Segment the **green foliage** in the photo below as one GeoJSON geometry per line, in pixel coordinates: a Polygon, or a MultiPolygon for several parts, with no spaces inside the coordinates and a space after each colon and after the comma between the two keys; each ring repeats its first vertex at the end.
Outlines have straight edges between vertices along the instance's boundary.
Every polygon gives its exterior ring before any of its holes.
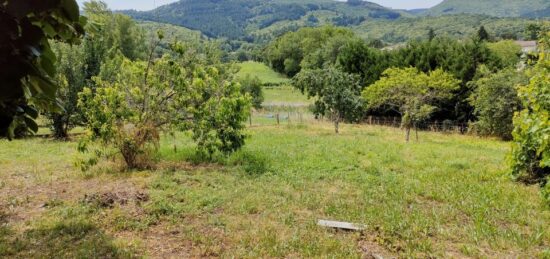
{"type": "Polygon", "coordinates": [[[482,24],[493,37],[500,39],[520,39],[524,37],[524,32],[527,25],[533,23],[531,19],[513,18],[499,18],[491,16],[481,15],[455,14],[454,15],[417,17],[411,18],[403,18],[390,21],[372,20],[368,20],[352,29],[362,38],[373,39],[379,39],[385,42],[394,44],[407,42],[413,40],[429,40],[428,30],[432,29],[437,36],[444,37],[449,37],[455,39],[468,39],[475,35],[482,24]]]}
{"type": "Polygon", "coordinates": [[[59,87],[57,94],[62,109],[60,111],[48,113],[48,116],[51,122],[51,127],[54,137],[58,139],[66,139],[70,130],[81,123],[82,117],[80,112],[77,107],[78,97],[78,93],[81,92],[87,83],[85,72],[86,70],[85,58],[86,54],[83,45],[77,46],[73,46],[61,43],[53,43],[52,48],[58,59],[57,68],[57,73],[54,80],[59,87]]]}
{"type": "Polygon", "coordinates": [[[550,6],[548,2],[544,0],[532,0],[528,1],[518,0],[486,0],[482,1],[474,0],[446,0],[427,11],[426,14],[432,15],[455,14],[465,13],[474,14],[483,14],[500,17],[544,17],[545,15],[541,16],[537,15],[538,11],[547,10],[550,6]]]}
{"type": "Polygon", "coordinates": [[[376,49],[371,48],[362,40],[357,39],[348,42],[340,48],[337,60],[338,65],[344,72],[361,75],[362,80],[362,85],[370,85],[379,79],[383,71],[387,69],[390,65],[389,56],[376,49]]]}
{"type": "Polygon", "coordinates": [[[339,124],[342,120],[350,122],[356,121],[359,117],[362,110],[362,102],[360,96],[361,87],[357,76],[343,72],[335,68],[330,67],[325,69],[308,70],[304,70],[294,77],[293,81],[293,85],[303,93],[307,94],[308,98],[315,97],[314,110],[315,116],[329,116],[334,123],[336,133],[339,133],[339,124]]]}
{"type": "MultiPolygon", "coordinates": [[[[80,146],[81,151],[87,151],[88,143],[97,139],[105,146],[113,146],[124,159],[128,168],[141,168],[149,165],[151,154],[158,146],[159,134],[176,128],[193,131],[193,139],[197,142],[199,151],[210,155],[217,151],[230,152],[237,150],[244,144],[243,123],[249,114],[249,102],[248,95],[242,95],[240,85],[227,81],[226,73],[207,63],[215,61],[203,56],[201,60],[197,59],[194,53],[182,45],[175,45],[174,49],[179,53],[172,56],[166,55],[157,60],[141,61],[132,61],[126,58],[114,58],[112,63],[107,63],[101,68],[111,72],[100,73],[103,77],[95,77],[96,90],[86,88],[81,95],[79,104],[85,115],[90,135],[80,146]],[[112,69],[117,69],[118,73],[112,73],[112,69]],[[185,65],[191,63],[195,65],[185,65]]],[[[92,164],[98,160],[93,157],[92,164]]]]}
{"type": "Polygon", "coordinates": [[[88,30],[90,32],[87,36],[88,42],[89,55],[94,55],[97,57],[95,67],[91,68],[97,71],[88,77],[98,74],[100,62],[104,60],[108,57],[113,57],[119,53],[132,60],[141,59],[146,59],[147,47],[146,43],[152,38],[146,39],[146,34],[143,28],[139,27],[133,19],[125,15],[111,12],[104,2],[94,0],[89,2],[85,2],[83,8],[84,12],[89,19],[90,23],[88,30]]]}
{"type": "Polygon", "coordinates": [[[522,54],[522,50],[520,46],[511,40],[506,40],[493,43],[488,43],[487,46],[491,51],[493,53],[500,59],[500,63],[505,67],[512,68],[516,68],[520,62],[520,59],[522,54]]]}
{"type": "Polygon", "coordinates": [[[250,114],[250,95],[242,95],[240,85],[234,82],[227,81],[219,71],[215,67],[198,68],[194,73],[195,77],[191,86],[191,91],[190,96],[192,99],[189,109],[192,115],[192,121],[183,125],[183,129],[190,129],[193,133],[193,138],[197,143],[199,152],[209,155],[211,155],[218,151],[225,153],[234,152],[244,145],[245,135],[243,131],[245,127],[243,122],[247,120],[250,114]]]}
{"type": "MultiPolygon", "coordinates": [[[[353,37],[353,33],[346,29],[327,26],[316,28],[304,28],[294,32],[288,33],[271,43],[266,50],[266,58],[273,69],[278,72],[283,73],[290,77],[299,73],[302,68],[321,68],[324,63],[328,61],[324,53],[330,54],[335,52],[331,51],[322,52],[325,50],[331,50],[336,49],[343,44],[343,39],[347,39],[353,37]]],[[[331,55],[335,61],[336,55],[331,55]]]]}
{"type": "Polygon", "coordinates": [[[418,123],[429,118],[437,108],[436,103],[453,98],[453,92],[459,88],[459,81],[450,74],[438,69],[427,74],[421,72],[415,68],[390,68],[384,72],[382,78],[378,81],[364,90],[363,95],[368,109],[373,109],[384,108],[393,110],[402,115],[402,125],[407,131],[407,142],[409,139],[409,133],[411,128],[416,127],[418,123]]]}
{"type": "Polygon", "coordinates": [[[441,69],[451,74],[456,78],[460,80],[460,88],[453,97],[447,100],[440,106],[441,110],[437,116],[438,118],[455,120],[466,122],[472,119],[472,108],[468,100],[471,93],[471,89],[467,84],[474,79],[480,67],[484,66],[494,73],[503,67],[499,58],[487,47],[486,43],[476,40],[458,41],[447,38],[441,38],[437,37],[430,41],[414,41],[409,43],[407,47],[398,50],[393,54],[394,66],[403,67],[414,67],[425,73],[438,69],[441,69]]]}
{"type": "Polygon", "coordinates": [[[550,65],[550,60],[546,52],[545,52],[550,43],[550,34],[546,34],[541,43],[541,52],[538,63],[530,72],[530,83],[526,86],[520,87],[519,92],[519,96],[523,105],[524,109],[514,116],[514,127],[513,135],[514,139],[511,159],[512,171],[513,175],[519,180],[526,182],[539,182],[546,184],[546,179],[550,174],[550,65]]]}
{"type": "Polygon", "coordinates": [[[363,2],[352,4],[329,0],[304,0],[300,1],[276,0],[271,1],[257,0],[207,1],[199,0],[185,0],[173,4],[162,6],[154,10],[145,12],[131,11],[125,11],[125,13],[137,19],[161,22],[178,25],[197,30],[212,38],[228,38],[233,40],[237,39],[250,41],[259,40],[263,37],[270,39],[281,34],[272,31],[282,27],[284,32],[288,32],[293,25],[300,27],[310,26],[322,22],[316,14],[325,13],[331,14],[327,19],[337,18],[335,22],[343,25],[345,23],[350,25],[359,23],[368,17],[375,19],[394,19],[406,14],[400,11],[389,9],[373,3],[363,2]],[[263,30],[271,30],[270,33],[257,33],[263,30]]]}
{"type": "Polygon", "coordinates": [[[260,109],[264,100],[263,89],[262,84],[260,80],[257,76],[253,77],[248,74],[244,77],[239,78],[239,82],[241,86],[241,90],[244,94],[248,93],[252,98],[252,106],[257,109],[260,109]]]}
{"type": "Polygon", "coordinates": [[[240,151],[232,155],[229,160],[229,164],[237,166],[241,166],[245,172],[247,174],[251,176],[260,176],[265,174],[270,171],[269,159],[261,154],[244,151],[240,151]]]}
{"type": "Polygon", "coordinates": [[[528,81],[523,72],[518,72],[513,69],[507,69],[494,74],[490,74],[476,81],[475,82],[475,89],[470,99],[472,106],[475,108],[474,113],[477,117],[477,121],[472,124],[473,127],[477,134],[496,136],[506,140],[510,140],[512,136],[514,113],[521,109],[521,103],[518,96],[517,87],[524,84],[528,81]]]}
{"type": "Polygon", "coordinates": [[[477,32],[477,39],[483,41],[488,41],[490,39],[490,35],[489,34],[485,28],[484,26],[481,26],[477,32]]]}
{"type": "Polygon", "coordinates": [[[60,108],[56,105],[55,96],[58,87],[51,81],[55,74],[55,66],[56,58],[50,47],[48,40],[53,39],[63,42],[72,43],[78,43],[80,37],[83,33],[83,26],[86,20],[80,17],[78,4],[73,0],[37,1],[31,4],[27,1],[5,0],[0,7],[0,22],[1,26],[0,33],[3,37],[0,51],[2,72],[0,74],[1,85],[0,90],[2,94],[0,98],[0,137],[12,137],[16,127],[23,125],[35,133],[38,129],[35,120],[38,115],[37,109],[52,111],[60,108]]]}

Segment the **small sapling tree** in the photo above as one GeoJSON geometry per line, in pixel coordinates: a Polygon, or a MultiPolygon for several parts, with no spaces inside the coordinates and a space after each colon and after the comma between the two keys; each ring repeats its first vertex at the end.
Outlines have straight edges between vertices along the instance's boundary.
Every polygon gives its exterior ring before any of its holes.
{"type": "MultiPolygon", "coordinates": [[[[216,151],[225,152],[235,151],[243,145],[245,136],[242,131],[250,109],[250,97],[241,93],[240,85],[229,81],[213,66],[195,66],[191,71],[178,63],[181,59],[175,55],[166,55],[157,60],[141,61],[132,61],[123,57],[118,74],[113,81],[105,80],[95,77],[95,91],[86,87],[80,96],[79,105],[85,115],[89,133],[79,146],[80,151],[87,151],[92,141],[98,140],[102,145],[122,156],[129,169],[149,167],[150,163],[150,154],[158,147],[160,133],[175,129],[190,130],[193,134],[193,139],[197,142],[199,151],[211,155],[216,151]]],[[[82,164],[84,169],[97,162],[97,156],[82,164]]],[[[106,152],[96,152],[96,154],[102,155],[106,152]]]]}
{"type": "Polygon", "coordinates": [[[58,59],[56,76],[54,78],[59,88],[57,94],[62,110],[47,113],[47,117],[50,119],[51,127],[53,134],[56,139],[66,139],[70,130],[80,123],[81,117],[77,108],[78,95],[86,85],[84,56],[85,56],[84,49],[80,46],[73,46],[62,43],[54,43],[52,48],[58,59]]]}
{"type": "Polygon", "coordinates": [[[422,73],[415,68],[390,68],[384,72],[381,79],[365,89],[362,94],[368,109],[372,109],[387,108],[399,113],[402,118],[402,126],[406,131],[406,140],[409,141],[411,129],[417,127],[418,123],[429,118],[436,109],[435,102],[444,101],[453,97],[452,93],[459,88],[459,81],[449,74],[440,69],[433,71],[429,74],[422,73]]]}
{"type": "Polygon", "coordinates": [[[328,115],[334,123],[336,133],[339,133],[339,123],[342,121],[354,121],[359,118],[362,108],[360,78],[354,75],[342,72],[335,68],[330,67],[325,69],[303,70],[293,78],[293,85],[303,93],[307,94],[308,98],[315,98],[314,109],[315,116],[323,116],[328,115]]]}

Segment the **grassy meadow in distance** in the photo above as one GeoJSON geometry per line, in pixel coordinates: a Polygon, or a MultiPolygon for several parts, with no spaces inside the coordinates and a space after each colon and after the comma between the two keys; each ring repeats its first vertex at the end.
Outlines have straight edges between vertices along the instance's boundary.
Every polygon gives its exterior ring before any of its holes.
{"type": "Polygon", "coordinates": [[[251,61],[247,61],[239,64],[240,70],[237,76],[239,77],[243,77],[247,75],[257,76],[263,84],[282,84],[278,86],[268,87],[263,89],[265,100],[263,105],[272,106],[305,106],[313,102],[309,99],[298,90],[288,85],[290,81],[287,77],[274,71],[269,67],[263,63],[251,61]]]}
{"type": "Polygon", "coordinates": [[[91,172],[83,173],[73,165],[79,155],[76,150],[76,142],[60,142],[44,139],[1,141],[0,162],[0,257],[138,257],[143,255],[154,257],[310,257],[359,258],[373,252],[386,256],[415,257],[438,257],[545,258],[549,257],[550,233],[548,227],[550,212],[543,204],[537,187],[518,184],[510,179],[505,161],[509,148],[509,143],[467,136],[421,132],[419,142],[404,143],[402,131],[394,128],[346,125],[340,135],[335,135],[331,124],[320,122],[306,125],[256,126],[247,130],[250,137],[244,149],[215,164],[201,164],[193,154],[193,142],[185,134],[163,137],[157,168],[149,171],[119,173],[114,161],[107,161],[91,172]],[[315,226],[318,219],[349,221],[368,225],[364,234],[329,230],[315,226]]]}
{"type": "Polygon", "coordinates": [[[243,77],[247,75],[256,76],[259,78],[262,83],[271,83],[275,84],[282,83],[286,83],[291,81],[283,75],[282,75],[274,71],[266,65],[262,63],[258,62],[251,61],[247,61],[239,64],[240,69],[237,75],[239,77],[243,77]]]}

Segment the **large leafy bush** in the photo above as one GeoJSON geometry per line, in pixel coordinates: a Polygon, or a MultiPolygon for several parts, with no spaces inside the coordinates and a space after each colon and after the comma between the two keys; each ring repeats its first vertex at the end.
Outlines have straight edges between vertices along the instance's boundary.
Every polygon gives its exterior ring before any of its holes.
{"type": "MultiPolygon", "coordinates": [[[[199,152],[210,155],[216,152],[233,152],[244,144],[243,123],[249,114],[250,104],[250,97],[241,93],[240,85],[232,82],[215,66],[195,66],[191,68],[181,65],[179,55],[166,55],[159,59],[147,61],[132,61],[126,58],[117,58],[115,63],[120,63],[119,72],[111,79],[95,78],[95,89],[85,88],[80,97],[79,105],[85,114],[89,136],[80,145],[81,151],[87,151],[92,141],[99,140],[103,147],[110,147],[123,157],[128,168],[142,168],[151,165],[150,155],[159,144],[159,135],[163,132],[179,129],[192,131],[193,140],[197,141],[199,152]]],[[[88,166],[98,161],[95,157],[83,165],[88,166]]],[[[112,66],[105,66],[104,69],[112,69],[112,66]]]]}
{"type": "Polygon", "coordinates": [[[519,180],[529,183],[537,183],[546,184],[550,175],[550,59],[547,52],[550,41],[550,34],[546,34],[541,43],[541,49],[538,63],[530,72],[532,76],[528,85],[520,88],[519,93],[524,109],[515,115],[514,124],[515,128],[513,134],[514,139],[511,159],[512,171],[514,176],[519,180]]]}

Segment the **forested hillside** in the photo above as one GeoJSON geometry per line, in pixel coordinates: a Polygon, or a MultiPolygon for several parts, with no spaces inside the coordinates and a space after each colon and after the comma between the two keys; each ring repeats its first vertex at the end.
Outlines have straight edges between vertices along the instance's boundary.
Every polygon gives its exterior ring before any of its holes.
{"type": "Polygon", "coordinates": [[[428,10],[425,14],[432,15],[457,14],[463,13],[476,14],[483,14],[500,17],[543,17],[547,16],[550,9],[550,1],[546,0],[445,0],[440,4],[428,10]]]}
{"type": "Polygon", "coordinates": [[[275,0],[271,1],[251,0],[182,0],[175,3],[159,7],[151,11],[142,12],[130,10],[122,12],[138,20],[153,21],[186,27],[199,32],[210,38],[226,38],[232,41],[240,41],[240,43],[233,42],[230,49],[237,50],[244,41],[265,44],[286,33],[305,27],[316,27],[326,25],[332,25],[348,27],[365,39],[382,41],[388,44],[402,43],[412,39],[426,38],[428,31],[432,30],[437,34],[461,39],[470,37],[481,26],[486,27],[494,37],[508,39],[524,39],[526,26],[532,22],[531,17],[546,16],[548,4],[546,0],[522,1],[506,1],[494,9],[495,3],[485,0],[474,3],[459,1],[446,1],[432,9],[404,11],[390,9],[370,2],[357,0],[340,1],[326,0],[307,0],[303,1],[275,0]]]}
{"type": "Polygon", "coordinates": [[[365,22],[360,25],[353,28],[354,31],[363,38],[370,39],[379,39],[387,43],[399,43],[417,39],[427,39],[429,30],[433,30],[436,35],[461,39],[469,37],[475,34],[480,26],[484,26],[492,36],[499,38],[510,39],[521,39],[526,37],[525,29],[530,24],[535,22],[531,20],[522,18],[500,18],[483,15],[456,14],[433,17],[429,16],[414,18],[403,18],[391,21],[378,21],[374,20],[365,22]]]}
{"type": "Polygon", "coordinates": [[[392,19],[411,15],[404,12],[389,9],[376,4],[364,1],[352,0],[345,2],[339,2],[331,0],[308,0],[300,1],[278,0],[269,1],[255,0],[182,0],[175,3],[160,7],[154,10],[145,12],[125,11],[126,14],[138,19],[164,22],[202,31],[206,35],[210,37],[225,37],[233,39],[240,39],[245,38],[253,31],[261,30],[283,21],[296,21],[306,18],[312,26],[319,22],[319,18],[326,19],[332,23],[343,26],[356,25],[366,20],[373,19],[392,19]]]}

